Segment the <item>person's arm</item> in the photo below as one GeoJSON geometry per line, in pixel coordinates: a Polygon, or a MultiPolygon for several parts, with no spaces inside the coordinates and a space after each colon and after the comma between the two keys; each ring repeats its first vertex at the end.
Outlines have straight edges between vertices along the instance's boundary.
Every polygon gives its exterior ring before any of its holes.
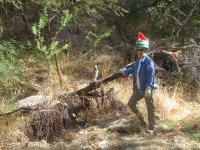
{"type": "Polygon", "coordinates": [[[131,63],[127,65],[126,64],[126,69],[131,68],[132,68],[135,62],[133,62],[131,63]]]}
{"type": "Polygon", "coordinates": [[[154,81],[155,67],[154,62],[150,60],[147,64],[146,68],[147,80],[145,87],[146,88],[145,91],[145,98],[150,98],[152,95],[153,79],[154,81]]]}
{"type": "Polygon", "coordinates": [[[124,75],[127,77],[130,75],[135,75],[136,71],[135,73],[135,63],[132,63],[132,65],[128,65],[125,69],[124,71],[124,75]]]}
{"type": "Polygon", "coordinates": [[[149,61],[146,67],[147,79],[147,81],[145,87],[153,87],[153,83],[155,71],[155,66],[153,61],[149,61]]]}

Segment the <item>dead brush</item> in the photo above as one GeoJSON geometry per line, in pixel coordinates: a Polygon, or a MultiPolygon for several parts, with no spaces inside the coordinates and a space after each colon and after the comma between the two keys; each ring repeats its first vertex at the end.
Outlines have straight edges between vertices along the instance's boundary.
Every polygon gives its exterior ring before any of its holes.
{"type": "Polygon", "coordinates": [[[30,118],[30,122],[28,124],[26,128],[25,135],[27,135],[28,136],[30,140],[40,140],[44,139],[48,142],[50,143],[54,141],[60,137],[62,132],[65,130],[69,130],[75,132],[77,132],[80,128],[76,122],[73,117],[73,113],[69,110],[67,106],[60,104],[58,104],[53,107],[44,109],[37,112],[30,118]]]}
{"type": "Polygon", "coordinates": [[[130,114],[130,113],[127,108],[122,102],[115,99],[114,100],[113,92],[113,88],[105,90],[101,89],[99,89],[95,90],[87,94],[86,96],[82,97],[82,99],[85,99],[85,104],[90,107],[86,107],[82,113],[83,114],[85,114],[85,117],[88,119],[86,120],[93,119],[107,119],[115,117],[124,116],[126,116],[130,114]]]}
{"type": "Polygon", "coordinates": [[[40,110],[33,114],[28,123],[25,130],[25,135],[27,135],[30,140],[41,140],[43,139],[50,143],[60,138],[66,130],[70,132],[78,132],[85,124],[89,119],[95,119],[99,118],[104,119],[110,117],[110,118],[129,115],[129,113],[125,105],[119,101],[114,100],[112,94],[113,90],[111,89],[107,91],[99,90],[93,91],[86,96],[70,95],[66,95],[65,101],[57,104],[52,107],[48,108],[44,108],[40,110]]]}
{"type": "Polygon", "coordinates": [[[129,115],[128,109],[127,108],[122,102],[115,99],[114,100],[113,93],[113,88],[109,89],[109,90],[105,92],[102,89],[101,94],[101,103],[99,103],[99,107],[101,111],[103,116],[108,116],[105,114],[110,114],[110,117],[117,116],[117,117],[121,116],[125,116],[129,115]]]}
{"type": "Polygon", "coordinates": [[[78,120],[75,114],[85,108],[88,105],[84,105],[85,103],[80,99],[78,95],[74,94],[68,94],[70,95],[65,95],[65,102],[58,103],[51,107],[47,107],[42,108],[35,113],[33,114],[25,128],[25,133],[29,138],[31,140],[40,140],[44,139],[48,142],[50,143],[61,137],[62,133],[66,130],[70,131],[75,132],[79,131],[80,127],[84,125],[85,121],[80,119],[78,120]]]}

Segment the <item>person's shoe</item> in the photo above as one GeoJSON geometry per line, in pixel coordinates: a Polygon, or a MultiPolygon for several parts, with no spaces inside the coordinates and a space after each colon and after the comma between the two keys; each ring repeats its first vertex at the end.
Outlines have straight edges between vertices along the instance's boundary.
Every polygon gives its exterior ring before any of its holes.
{"type": "Polygon", "coordinates": [[[155,133],[157,126],[155,125],[150,125],[147,130],[147,133],[151,135],[153,135],[155,133]]]}
{"type": "Polygon", "coordinates": [[[154,130],[151,130],[147,129],[146,132],[148,135],[153,135],[154,134],[154,130]]]}
{"type": "Polygon", "coordinates": [[[141,128],[140,131],[140,135],[143,137],[148,137],[149,135],[146,129],[145,128],[141,128]]]}
{"type": "Polygon", "coordinates": [[[153,130],[153,132],[156,128],[156,125],[149,125],[148,130],[153,130]]]}

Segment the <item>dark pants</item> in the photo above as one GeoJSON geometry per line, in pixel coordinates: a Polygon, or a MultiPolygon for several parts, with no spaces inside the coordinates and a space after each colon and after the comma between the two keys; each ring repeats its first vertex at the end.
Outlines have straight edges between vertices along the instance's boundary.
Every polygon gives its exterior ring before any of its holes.
{"type": "Polygon", "coordinates": [[[143,127],[146,128],[146,123],[142,114],[139,110],[137,106],[138,102],[143,98],[145,98],[146,106],[147,107],[148,119],[149,125],[149,129],[154,129],[155,127],[155,108],[153,102],[153,91],[151,96],[150,98],[146,98],[145,97],[144,94],[143,94],[136,88],[135,87],[132,95],[128,103],[128,104],[131,109],[136,115],[140,121],[143,127]]]}

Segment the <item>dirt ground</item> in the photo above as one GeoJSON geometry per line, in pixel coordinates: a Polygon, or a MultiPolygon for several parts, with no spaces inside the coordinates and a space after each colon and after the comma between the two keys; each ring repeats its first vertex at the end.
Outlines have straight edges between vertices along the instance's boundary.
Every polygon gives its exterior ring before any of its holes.
{"type": "MultiPolygon", "coordinates": [[[[137,119],[134,114],[127,117],[117,118],[112,118],[108,120],[96,120],[92,122],[88,122],[87,126],[76,134],[69,132],[63,133],[63,139],[50,144],[43,140],[39,142],[40,141],[31,141],[24,135],[23,130],[22,124],[26,121],[25,117],[20,117],[16,120],[16,118],[10,118],[15,120],[13,124],[3,122],[0,136],[0,148],[3,150],[14,150],[18,149],[37,150],[58,150],[71,149],[75,150],[84,149],[91,150],[96,149],[119,150],[129,150],[136,149],[138,150],[151,149],[200,149],[200,144],[198,141],[191,138],[182,132],[181,129],[185,124],[187,120],[199,116],[199,103],[195,102],[187,102],[183,100],[178,98],[174,95],[169,95],[164,91],[158,90],[156,96],[155,102],[156,110],[157,114],[158,126],[155,132],[148,135],[141,132],[142,130],[137,119]]],[[[120,100],[126,105],[132,92],[131,81],[126,79],[121,81],[117,81],[107,85],[109,87],[114,87],[114,97],[120,100]]],[[[142,99],[139,105],[141,110],[146,117],[146,111],[144,101],[142,99]]]]}

